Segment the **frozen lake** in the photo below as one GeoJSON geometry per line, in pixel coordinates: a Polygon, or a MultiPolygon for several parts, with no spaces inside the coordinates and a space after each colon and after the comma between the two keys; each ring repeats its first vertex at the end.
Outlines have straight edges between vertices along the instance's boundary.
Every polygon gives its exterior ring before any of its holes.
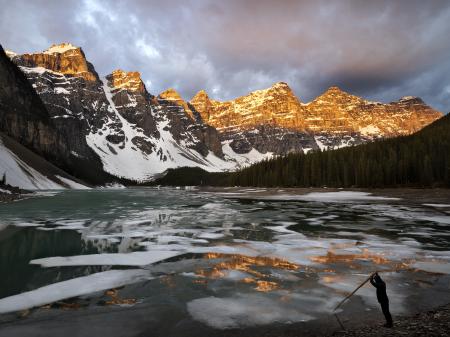
{"type": "MultiPolygon", "coordinates": [[[[34,336],[59,336],[66,330],[77,336],[106,332],[111,336],[157,336],[248,335],[270,331],[275,334],[293,329],[307,331],[332,331],[337,328],[332,309],[372,272],[378,270],[386,282],[393,315],[402,315],[450,302],[450,202],[425,201],[413,202],[409,199],[397,196],[346,191],[304,191],[251,189],[188,190],[140,188],[140,189],[43,192],[38,197],[0,205],[0,336],[24,336],[32,332],[34,336]]],[[[358,321],[382,320],[374,289],[367,284],[338,312],[345,324],[354,324],[350,317],[358,317],[358,321]]]]}

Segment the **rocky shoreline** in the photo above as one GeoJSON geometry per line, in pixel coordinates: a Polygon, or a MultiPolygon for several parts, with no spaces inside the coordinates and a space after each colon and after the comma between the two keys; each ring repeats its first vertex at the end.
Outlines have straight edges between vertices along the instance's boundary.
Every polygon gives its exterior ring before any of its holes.
{"type": "Polygon", "coordinates": [[[0,203],[15,201],[24,197],[24,195],[32,193],[32,192],[15,187],[8,185],[0,184],[0,203]]]}
{"type": "Polygon", "coordinates": [[[405,317],[400,317],[395,320],[393,328],[386,328],[381,324],[374,325],[356,329],[336,332],[331,336],[357,337],[400,336],[448,336],[450,333],[450,303],[432,310],[420,313],[413,316],[405,317]]]}

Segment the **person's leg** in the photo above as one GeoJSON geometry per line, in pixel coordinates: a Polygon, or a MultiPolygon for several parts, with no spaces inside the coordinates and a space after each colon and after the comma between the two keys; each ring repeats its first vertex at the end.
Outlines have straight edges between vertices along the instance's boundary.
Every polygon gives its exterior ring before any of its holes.
{"type": "Polygon", "coordinates": [[[394,324],[393,323],[392,317],[389,310],[389,302],[384,302],[379,304],[381,304],[382,311],[385,317],[386,321],[386,326],[390,327],[394,324]]]}

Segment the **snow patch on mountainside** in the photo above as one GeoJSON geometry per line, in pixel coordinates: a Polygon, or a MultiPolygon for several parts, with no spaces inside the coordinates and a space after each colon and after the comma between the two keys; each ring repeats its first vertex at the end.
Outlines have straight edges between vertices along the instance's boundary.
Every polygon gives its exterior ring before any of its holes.
{"type": "MultiPolygon", "coordinates": [[[[88,144],[100,157],[103,163],[105,171],[116,176],[141,181],[150,180],[154,176],[170,168],[183,167],[199,167],[207,171],[214,172],[234,169],[271,155],[269,154],[264,155],[255,150],[245,155],[237,155],[230,147],[225,161],[210,152],[206,158],[196,151],[188,148],[188,143],[182,140],[178,144],[169,130],[170,120],[160,113],[157,125],[159,133],[159,138],[146,136],[141,130],[123,118],[117,109],[112,99],[114,95],[105,78],[103,82],[103,88],[109,105],[108,109],[115,114],[116,119],[120,121],[121,129],[124,133],[125,137],[124,141],[119,144],[113,144],[106,139],[112,132],[110,127],[115,121],[109,120],[101,131],[95,133],[91,132],[86,138],[88,144]],[[139,139],[153,145],[153,150],[150,154],[144,152],[131,141],[135,139],[139,139]]],[[[153,110],[155,115],[158,111],[153,110]]]]}
{"type": "Polygon", "coordinates": [[[248,153],[240,154],[234,152],[230,145],[231,141],[223,142],[222,150],[227,160],[235,162],[235,166],[239,167],[237,168],[248,166],[252,164],[263,160],[272,158],[274,154],[272,152],[262,153],[253,148],[248,153]]]}
{"type": "Polygon", "coordinates": [[[321,151],[324,151],[328,149],[328,146],[327,146],[321,142],[321,141],[318,136],[315,136],[314,139],[317,145],[321,151]]]}
{"type": "Polygon", "coordinates": [[[6,55],[10,58],[12,58],[18,55],[18,54],[10,50],[5,50],[6,55]]]}
{"type": "Polygon", "coordinates": [[[381,130],[376,126],[372,125],[368,125],[368,126],[360,128],[360,130],[361,134],[366,135],[375,135],[380,134],[381,130]]]}
{"type": "MultiPolygon", "coordinates": [[[[6,184],[18,187],[24,189],[34,190],[37,189],[64,189],[64,186],[53,181],[27,164],[5,146],[0,137],[0,176],[5,175],[6,180],[6,184]]],[[[68,179],[64,179],[64,183],[70,181],[70,184],[78,184],[68,179]]]]}
{"type": "Polygon", "coordinates": [[[48,49],[45,51],[43,52],[46,54],[63,53],[69,50],[77,49],[77,47],[69,43],[64,43],[57,45],[53,45],[48,49]]]}
{"type": "Polygon", "coordinates": [[[57,175],[56,176],[57,178],[68,186],[72,189],[90,189],[90,188],[86,186],[79,183],[73,181],[64,177],[57,175]]]}

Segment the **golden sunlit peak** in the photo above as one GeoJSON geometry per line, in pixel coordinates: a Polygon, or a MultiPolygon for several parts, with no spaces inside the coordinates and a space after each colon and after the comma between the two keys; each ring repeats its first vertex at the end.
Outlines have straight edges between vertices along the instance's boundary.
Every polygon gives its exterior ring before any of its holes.
{"type": "Polygon", "coordinates": [[[108,80],[111,87],[115,89],[126,89],[132,91],[143,92],[145,91],[145,87],[140,77],[140,73],[135,71],[133,72],[127,72],[120,69],[115,69],[111,74],[106,77],[108,80]]]}
{"type": "Polygon", "coordinates": [[[324,94],[331,94],[329,93],[336,94],[344,94],[351,95],[341,89],[337,86],[332,86],[330,87],[326,90],[324,94]]]}
{"type": "Polygon", "coordinates": [[[206,91],[202,89],[202,90],[199,91],[192,97],[191,102],[194,102],[200,100],[205,100],[209,99],[209,97],[206,91]]]}
{"type": "Polygon", "coordinates": [[[285,87],[289,88],[289,86],[286,82],[280,81],[275,83],[271,86],[272,88],[279,87],[283,87],[287,88],[285,87]]]}
{"type": "Polygon", "coordinates": [[[293,94],[292,91],[292,90],[289,85],[285,82],[280,81],[275,83],[272,86],[267,89],[266,89],[262,91],[275,91],[288,92],[293,94]]]}
{"type": "Polygon", "coordinates": [[[183,100],[179,93],[173,88],[170,88],[162,92],[158,95],[159,98],[169,100],[183,100]]]}
{"type": "Polygon", "coordinates": [[[116,69],[112,71],[112,75],[119,75],[126,74],[124,73],[126,72],[121,69],[116,69]]]}
{"type": "Polygon", "coordinates": [[[54,44],[43,53],[47,53],[50,54],[59,53],[65,53],[66,51],[80,49],[80,48],[70,43],[62,43],[60,44],[54,44]]]}

